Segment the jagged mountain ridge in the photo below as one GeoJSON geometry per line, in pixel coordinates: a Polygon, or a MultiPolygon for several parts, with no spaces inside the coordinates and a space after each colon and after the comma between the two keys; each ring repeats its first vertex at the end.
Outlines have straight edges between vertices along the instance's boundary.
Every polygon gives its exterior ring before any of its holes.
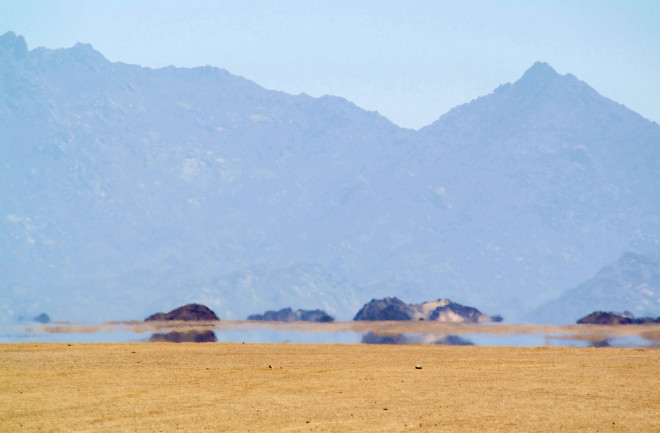
{"type": "Polygon", "coordinates": [[[80,312],[103,303],[103,319],[133,318],[188,302],[203,302],[225,318],[242,318],[252,311],[282,308],[322,308],[340,319],[349,319],[368,298],[397,295],[420,302],[442,296],[512,317],[520,309],[530,308],[574,285],[628,248],[657,248],[658,182],[658,126],[602,97],[573,77],[557,75],[548,65],[536,64],[518,82],[501,87],[492,94],[457,108],[420,132],[400,129],[376,113],[365,112],[342,98],[297,96],[262,89],[258,85],[215,68],[166,68],[156,70],[109,62],[87,44],[63,50],[28,49],[21,37],[8,33],[0,39],[2,160],[0,215],[2,249],[2,289],[12,295],[3,307],[8,316],[22,310],[55,311],[73,321],[99,316],[80,312]],[[605,108],[615,114],[615,121],[608,121],[601,153],[593,150],[593,136],[585,138],[580,127],[551,118],[553,97],[563,85],[579,100],[589,97],[582,112],[601,122],[605,108]],[[545,107],[534,122],[514,120],[535,107],[545,107]],[[611,154],[624,145],[635,147],[635,158],[611,154]],[[552,82],[551,90],[536,96],[525,87],[545,89],[552,82]],[[593,167],[584,170],[585,157],[593,167]]]}
{"type": "MultiPolygon", "coordinates": [[[[214,274],[203,267],[214,267],[219,258],[226,263],[212,272],[233,273],[232,254],[255,256],[258,266],[260,250],[274,247],[264,244],[262,231],[276,232],[283,224],[291,232],[300,219],[323,219],[324,205],[308,206],[323,199],[328,203],[341,199],[328,192],[306,189],[307,178],[315,176],[317,187],[352,180],[342,178],[356,170],[345,157],[339,165],[329,161],[328,170],[314,171],[315,159],[327,157],[329,143],[346,144],[332,149],[334,156],[361,146],[368,148],[397,134],[399,129],[377,114],[364,112],[345,100],[332,97],[314,98],[267,91],[246,80],[213,68],[152,70],[109,62],[87,45],[80,44],[69,50],[36,50],[9,60],[7,70],[21,70],[14,77],[6,75],[5,89],[29,89],[27,93],[3,99],[10,104],[33,102],[30,115],[5,118],[8,144],[7,186],[16,185],[17,189],[6,194],[3,207],[14,210],[7,217],[16,240],[43,245],[49,261],[57,261],[60,250],[72,253],[64,261],[72,264],[72,282],[120,287],[122,277],[138,282],[138,286],[163,284],[194,285],[214,274]],[[69,220],[76,228],[55,239],[58,224],[47,224],[47,219],[69,220]],[[241,235],[239,246],[226,236],[241,235]],[[33,124],[48,124],[42,131],[34,131],[33,124]],[[143,281],[141,274],[150,273],[156,265],[159,269],[143,281]],[[189,246],[200,245],[199,251],[189,246]]],[[[51,280],[48,263],[38,267],[18,250],[11,268],[17,279],[51,280]]],[[[287,238],[291,247],[281,266],[295,262],[296,238],[287,238]]],[[[51,279],[61,280],[66,263],[58,263],[51,279]]],[[[280,253],[268,256],[279,260],[280,253]]]]}

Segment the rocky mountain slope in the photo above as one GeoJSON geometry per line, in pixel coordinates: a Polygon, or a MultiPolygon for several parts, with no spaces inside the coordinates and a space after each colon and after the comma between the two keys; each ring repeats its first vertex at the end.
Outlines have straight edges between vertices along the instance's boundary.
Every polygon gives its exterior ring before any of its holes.
{"type": "Polygon", "coordinates": [[[629,252],[623,255],[615,262],[603,268],[592,277],[576,287],[567,290],[557,298],[539,307],[529,318],[548,323],[568,323],[573,322],[594,311],[629,311],[635,317],[651,316],[655,317],[659,315],[660,307],[660,260],[655,257],[646,256],[629,252]]]}
{"type": "Polygon", "coordinates": [[[420,131],[403,130],[376,113],[366,111],[339,97],[314,98],[266,90],[250,81],[213,67],[152,69],[108,61],[89,45],[79,44],[69,49],[29,49],[23,38],[7,32],[0,41],[0,321],[47,311],[56,320],[130,320],[193,301],[209,305],[225,319],[240,319],[253,312],[292,306],[323,309],[340,320],[349,320],[367,299],[394,295],[417,301],[442,297],[503,314],[510,321],[584,280],[627,250],[657,253],[660,247],[660,126],[601,96],[572,75],[558,75],[548,64],[536,63],[516,83],[502,85],[493,93],[454,109],[420,131]]]}

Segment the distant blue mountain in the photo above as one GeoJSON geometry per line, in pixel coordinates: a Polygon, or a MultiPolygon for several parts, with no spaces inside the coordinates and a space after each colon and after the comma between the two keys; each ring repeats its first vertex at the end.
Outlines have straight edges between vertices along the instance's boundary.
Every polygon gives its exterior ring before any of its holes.
{"type": "Polygon", "coordinates": [[[576,287],[567,290],[556,299],[548,302],[541,306],[530,315],[529,319],[547,323],[574,323],[579,319],[595,311],[601,311],[622,313],[626,311],[638,318],[649,316],[657,317],[660,310],[660,259],[633,253],[626,253],[615,262],[598,271],[594,276],[576,287]]]}
{"type": "Polygon", "coordinates": [[[284,308],[323,309],[340,320],[349,320],[368,299],[396,296],[415,302],[446,298],[515,320],[580,283],[628,250],[656,254],[660,248],[660,126],[603,97],[572,75],[558,75],[548,64],[536,63],[517,81],[453,110],[418,132],[400,128],[376,113],[364,111],[343,98],[298,96],[268,90],[216,67],[152,69],[108,61],[89,45],[79,44],[69,49],[28,49],[22,37],[7,32],[0,41],[0,322],[46,312],[55,320],[131,320],[193,301],[208,305],[224,319],[241,319],[254,312],[284,308]]]}

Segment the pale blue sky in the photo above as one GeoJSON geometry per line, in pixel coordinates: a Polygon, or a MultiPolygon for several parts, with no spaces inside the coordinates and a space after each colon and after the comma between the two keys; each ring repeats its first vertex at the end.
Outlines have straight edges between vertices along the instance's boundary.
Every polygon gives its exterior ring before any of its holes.
{"type": "Polygon", "coordinates": [[[660,123],[660,0],[562,0],[438,1],[337,0],[325,1],[243,0],[0,0],[0,35],[10,30],[25,37],[30,49],[40,46],[50,48],[71,47],[77,42],[90,43],[110,60],[153,67],[214,65],[251,80],[264,87],[296,94],[304,92],[313,96],[328,94],[341,96],[368,110],[377,111],[402,127],[417,128],[428,124],[455,106],[487,94],[503,83],[515,81],[537,60],[546,61],[560,73],[572,73],[606,96],[623,104],[651,120],[660,123]]]}

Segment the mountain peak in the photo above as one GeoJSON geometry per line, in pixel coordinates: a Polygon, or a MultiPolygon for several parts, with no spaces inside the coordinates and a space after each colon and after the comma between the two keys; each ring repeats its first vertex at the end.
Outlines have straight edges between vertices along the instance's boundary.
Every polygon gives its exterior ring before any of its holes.
{"type": "Polygon", "coordinates": [[[537,102],[542,100],[549,101],[563,101],[570,106],[576,102],[576,98],[581,98],[598,99],[600,96],[589,86],[571,74],[560,74],[547,63],[543,62],[536,62],[529,69],[524,72],[523,76],[510,87],[513,94],[526,99],[531,98],[537,102]]]}
{"type": "Polygon", "coordinates": [[[18,35],[10,31],[0,36],[0,56],[4,53],[11,55],[16,59],[20,59],[27,56],[28,50],[27,45],[25,40],[22,36],[18,35]]]}
{"type": "Polygon", "coordinates": [[[542,62],[536,62],[527,70],[524,73],[520,80],[516,84],[520,83],[529,85],[530,84],[537,86],[547,84],[561,77],[548,63],[542,62]]]}
{"type": "Polygon", "coordinates": [[[91,44],[81,43],[76,43],[73,47],[69,49],[73,56],[80,61],[93,60],[105,60],[105,57],[99,52],[95,50],[91,44]]]}
{"type": "Polygon", "coordinates": [[[537,61],[524,73],[523,77],[527,76],[530,77],[553,77],[559,75],[549,64],[545,62],[537,61]]]}

